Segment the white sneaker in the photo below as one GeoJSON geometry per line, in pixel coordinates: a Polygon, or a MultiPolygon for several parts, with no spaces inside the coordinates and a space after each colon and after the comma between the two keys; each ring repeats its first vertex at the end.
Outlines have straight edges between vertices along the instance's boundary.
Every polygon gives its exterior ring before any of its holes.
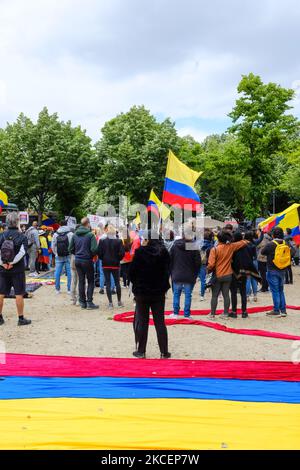
{"type": "Polygon", "coordinates": [[[32,272],[34,273],[31,273],[27,276],[30,277],[35,277],[35,278],[39,277],[39,274],[36,272],[32,272]]]}
{"type": "Polygon", "coordinates": [[[191,316],[187,317],[185,317],[183,318],[189,321],[193,321],[195,319],[191,316]]]}
{"type": "Polygon", "coordinates": [[[67,291],[67,294],[70,295],[71,295],[71,291],[67,291]]]}
{"type": "Polygon", "coordinates": [[[204,301],[205,300],[204,296],[200,296],[200,301],[204,301]]]}
{"type": "Polygon", "coordinates": [[[57,295],[60,294],[60,290],[55,290],[55,292],[57,295]]]}
{"type": "Polygon", "coordinates": [[[172,319],[178,320],[179,319],[179,315],[177,315],[173,313],[173,314],[170,315],[169,318],[172,319]]]}

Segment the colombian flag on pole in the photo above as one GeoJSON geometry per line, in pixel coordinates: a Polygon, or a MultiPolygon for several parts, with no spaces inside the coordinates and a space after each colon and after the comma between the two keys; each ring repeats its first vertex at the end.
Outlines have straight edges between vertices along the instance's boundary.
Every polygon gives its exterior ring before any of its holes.
{"type": "Polygon", "coordinates": [[[165,181],[165,185],[163,195],[163,202],[172,205],[177,205],[183,208],[187,204],[191,205],[193,210],[199,211],[200,207],[200,199],[194,188],[196,182],[202,173],[193,170],[189,168],[176,157],[170,149],[169,153],[165,181]]]}
{"type": "Polygon", "coordinates": [[[5,207],[8,203],[8,197],[6,193],[1,190],[0,191],[0,213],[2,212],[4,205],[5,207]]]}
{"type": "Polygon", "coordinates": [[[296,243],[300,246],[300,204],[295,203],[289,207],[284,211],[278,214],[275,214],[259,224],[259,225],[263,230],[265,232],[270,232],[273,228],[277,226],[285,230],[289,227],[292,231],[292,235],[296,243]]]}
{"type": "Polygon", "coordinates": [[[149,212],[153,212],[159,219],[161,215],[162,220],[163,220],[167,219],[170,215],[170,211],[159,199],[156,195],[153,189],[152,188],[150,195],[147,207],[147,211],[149,212]]]}
{"type": "Polygon", "coordinates": [[[55,356],[6,354],[5,363],[0,364],[0,449],[21,449],[25,450],[118,449],[126,450],[143,449],[195,449],[199,450],[226,449],[275,449],[300,450],[300,367],[292,362],[185,360],[146,360],[55,356]]]}

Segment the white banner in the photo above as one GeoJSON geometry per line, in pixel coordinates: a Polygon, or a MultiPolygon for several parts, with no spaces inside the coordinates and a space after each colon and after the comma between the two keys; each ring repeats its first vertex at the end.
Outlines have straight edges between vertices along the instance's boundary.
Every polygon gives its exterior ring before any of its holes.
{"type": "Polygon", "coordinates": [[[28,212],[19,212],[19,216],[20,224],[23,225],[28,225],[29,223],[29,216],[28,212]]]}

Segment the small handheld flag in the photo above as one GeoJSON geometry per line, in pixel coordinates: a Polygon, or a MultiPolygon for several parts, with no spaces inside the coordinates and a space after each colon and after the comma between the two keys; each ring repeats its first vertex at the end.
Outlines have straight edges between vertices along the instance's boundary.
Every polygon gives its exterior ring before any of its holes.
{"type": "Polygon", "coordinates": [[[163,220],[167,219],[170,215],[170,211],[159,199],[156,195],[153,189],[152,188],[149,198],[147,209],[148,212],[153,212],[159,219],[161,216],[162,220],[163,220]]]}

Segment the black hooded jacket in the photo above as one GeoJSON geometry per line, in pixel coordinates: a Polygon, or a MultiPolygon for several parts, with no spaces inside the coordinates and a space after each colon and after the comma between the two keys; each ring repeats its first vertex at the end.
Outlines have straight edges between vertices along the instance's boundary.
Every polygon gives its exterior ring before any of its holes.
{"type": "Polygon", "coordinates": [[[196,243],[191,242],[184,239],[180,239],[175,242],[171,250],[171,271],[172,281],[176,283],[180,283],[195,284],[201,265],[201,258],[199,248],[196,243]]]}
{"type": "Polygon", "coordinates": [[[142,246],[136,250],[133,260],[130,264],[129,276],[133,286],[132,289],[135,296],[146,296],[157,297],[165,294],[170,287],[169,280],[170,273],[169,269],[170,265],[170,257],[168,252],[161,241],[153,240],[146,246],[142,246]]]}

